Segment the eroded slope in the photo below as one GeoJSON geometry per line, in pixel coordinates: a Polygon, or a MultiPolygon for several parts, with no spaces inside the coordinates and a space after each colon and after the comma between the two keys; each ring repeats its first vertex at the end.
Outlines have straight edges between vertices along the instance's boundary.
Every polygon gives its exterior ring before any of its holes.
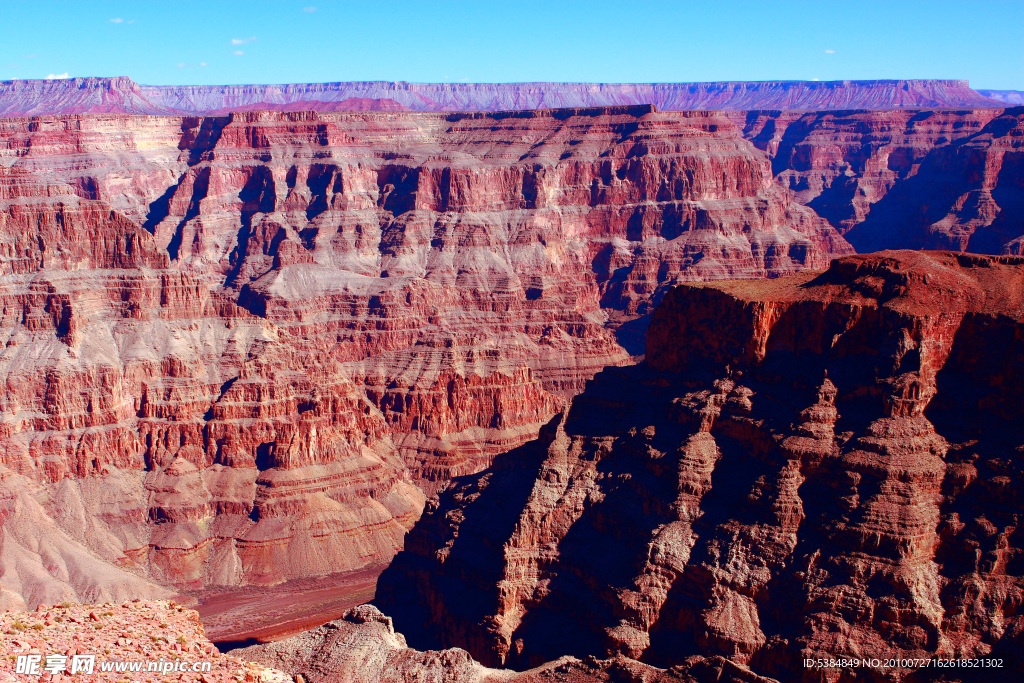
{"type": "Polygon", "coordinates": [[[748,112],[741,123],[745,136],[771,157],[776,180],[848,238],[859,252],[891,248],[950,249],[980,253],[1020,253],[1024,228],[1024,192],[1021,187],[1021,108],[934,111],[748,112]]]}
{"type": "MultiPolygon", "coordinates": [[[[457,480],[429,508],[378,585],[378,602],[416,647],[459,646],[486,664],[526,668],[564,655],[627,656],[662,667],[682,663],[690,655],[723,656],[781,680],[824,680],[825,672],[803,668],[804,657],[1002,657],[1006,676],[1019,671],[1024,591],[1019,533],[1021,470],[1020,400],[1024,327],[1024,260],[908,251],[838,259],[825,273],[761,281],[684,285],[674,288],[654,314],[644,365],[604,370],[534,442],[495,459],[492,469],[457,480]]],[[[896,680],[933,674],[899,669],[834,671],[828,680],[896,680]]]]}
{"type": "Polygon", "coordinates": [[[0,428],[8,518],[33,522],[4,529],[3,548],[12,557],[1,579],[11,603],[127,597],[135,592],[267,584],[384,564],[394,553],[425,499],[414,483],[429,491],[453,475],[480,471],[493,455],[527,442],[595,372],[643,350],[628,335],[674,282],[727,277],[766,277],[820,267],[850,247],[832,228],[774,184],[769,161],[720,114],[667,113],[636,107],[488,115],[384,113],[334,114],[260,112],[207,118],[76,116],[0,120],[0,295],[3,299],[0,428]],[[43,549],[56,542],[65,558],[85,547],[98,566],[84,569],[43,549]]]}

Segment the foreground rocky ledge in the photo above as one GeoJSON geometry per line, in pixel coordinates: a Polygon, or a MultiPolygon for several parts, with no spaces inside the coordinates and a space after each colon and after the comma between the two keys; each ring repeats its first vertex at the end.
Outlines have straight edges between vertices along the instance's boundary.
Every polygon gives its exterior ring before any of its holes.
{"type": "Polygon", "coordinates": [[[339,619],[289,639],[235,650],[232,655],[286,671],[309,683],[408,683],[422,681],[434,681],[446,683],[540,683],[544,682],[593,683],[616,681],[623,683],[695,683],[699,681],[718,681],[722,683],[770,683],[770,679],[754,675],[747,668],[720,657],[708,659],[697,657],[669,670],[661,669],[620,656],[607,659],[563,657],[524,672],[487,668],[478,663],[464,650],[457,648],[422,652],[409,648],[403,635],[395,631],[392,620],[372,605],[362,605],[349,611],[339,619]]]}
{"type": "Polygon", "coordinates": [[[0,661],[0,682],[66,678],[46,671],[40,676],[16,674],[18,655],[41,655],[40,670],[47,664],[46,655],[64,655],[70,672],[74,655],[95,655],[94,673],[65,673],[72,681],[199,681],[205,683],[245,681],[251,683],[285,683],[293,680],[291,676],[232,656],[223,655],[206,637],[197,613],[167,601],[135,601],[117,605],[84,605],[67,604],[51,607],[42,606],[34,612],[0,612],[0,651],[4,656],[0,661]],[[145,671],[149,662],[177,663],[189,667],[194,663],[210,662],[210,672],[168,674],[145,671]],[[103,663],[142,662],[142,673],[102,672],[103,663]]]}
{"type": "Polygon", "coordinates": [[[613,681],[640,683],[693,683],[710,680],[726,683],[771,683],[724,658],[696,658],[668,671],[622,657],[606,659],[564,657],[526,672],[486,668],[475,661],[466,651],[457,648],[422,652],[408,648],[403,634],[395,632],[391,619],[370,604],[349,609],[341,618],[285,640],[221,653],[206,637],[197,613],[168,601],[135,601],[122,604],[42,606],[34,612],[0,612],[0,650],[5,656],[0,662],[0,683],[35,680],[119,681],[145,682],[192,681],[203,683],[402,683],[424,682],[449,683],[541,683],[545,682],[594,683],[613,681]],[[196,663],[210,662],[210,671],[203,673],[157,673],[144,670],[149,662],[177,663],[179,671],[196,663]],[[19,655],[41,655],[41,676],[15,672],[19,655]],[[97,655],[92,673],[69,673],[74,655],[97,655]],[[47,655],[66,656],[66,676],[57,676],[44,670],[47,655]],[[103,671],[103,663],[142,663],[142,673],[103,671]]]}

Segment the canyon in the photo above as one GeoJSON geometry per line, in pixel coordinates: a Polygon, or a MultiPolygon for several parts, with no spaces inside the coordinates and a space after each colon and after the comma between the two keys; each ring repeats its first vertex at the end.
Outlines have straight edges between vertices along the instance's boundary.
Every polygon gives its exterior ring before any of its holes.
{"type": "Polygon", "coordinates": [[[766,277],[826,266],[831,256],[853,251],[838,233],[773,182],[770,163],[724,117],[713,113],[665,113],[638,107],[529,113],[509,116],[387,113],[245,113],[206,118],[79,116],[1,120],[0,219],[4,350],[2,355],[3,596],[9,606],[77,600],[93,602],[219,586],[265,585],[387,564],[420,513],[426,495],[452,476],[480,471],[494,455],[527,442],[601,367],[631,362],[631,353],[619,341],[673,282],[714,277],[766,277]]]}
{"type": "Polygon", "coordinates": [[[162,115],[208,115],[253,110],[315,110],[497,111],[651,104],[662,110],[828,110],[922,108],[975,108],[1021,104],[1012,91],[987,91],[987,95],[971,89],[967,80],[893,80],[789,81],[619,84],[605,83],[417,83],[374,81],[267,85],[196,85],[146,86],[123,76],[0,81],[0,117],[48,114],[111,113],[162,115]]]}
{"type": "Polygon", "coordinates": [[[748,673],[743,680],[828,681],[936,680],[941,674],[912,666],[817,669],[804,666],[805,658],[997,658],[1003,668],[984,672],[980,680],[1015,680],[1021,671],[1024,587],[1020,532],[1021,440],[1021,341],[1024,336],[1024,258],[945,252],[889,251],[834,260],[828,269],[769,280],[682,284],[670,291],[653,315],[643,364],[603,370],[532,442],[497,457],[489,470],[456,479],[427,509],[399,554],[380,578],[375,602],[416,649],[461,647],[482,664],[525,670],[565,657],[627,660],[665,669],[725,658],[748,673]]]}
{"type": "Polygon", "coordinates": [[[1020,160],[1023,110],[1018,107],[1004,110],[848,112],[750,112],[743,121],[744,134],[771,157],[777,181],[789,189],[799,202],[810,207],[836,227],[860,253],[887,248],[950,249],[989,253],[1022,253],[1019,238],[1024,232],[1024,195],[1021,184],[1020,160]]]}
{"type": "MultiPolygon", "coordinates": [[[[0,119],[0,373],[0,605],[21,608],[66,601],[99,602],[252,587],[272,588],[331,574],[377,571],[400,549],[428,499],[454,477],[474,477],[495,460],[496,471],[589,398],[569,403],[596,375],[598,385],[642,359],[651,312],[686,283],[740,278],[761,280],[824,271],[833,258],[892,245],[1018,254],[1021,234],[1021,110],[992,107],[919,111],[664,111],[648,104],[505,112],[249,111],[210,116],[59,115],[0,119]]],[[[501,657],[470,651],[486,665],[501,657]]],[[[515,665],[537,663],[529,649],[515,665]]],[[[237,623],[221,632],[241,638],[237,623]]]]}

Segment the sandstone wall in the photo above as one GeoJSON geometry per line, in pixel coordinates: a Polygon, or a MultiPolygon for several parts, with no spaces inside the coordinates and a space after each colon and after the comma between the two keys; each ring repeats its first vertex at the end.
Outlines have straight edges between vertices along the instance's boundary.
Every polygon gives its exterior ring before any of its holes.
{"type": "Polygon", "coordinates": [[[776,276],[823,266],[851,248],[838,233],[774,182],[770,163],[726,118],[714,113],[668,114],[635,107],[499,115],[252,113],[220,117],[67,116],[0,120],[0,327],[5,343],[0,359],[0,453],[8,520],[36,520],[18,529],[3,527],[3,556],[11,558],[1,579],[13,604],[184,589],[269,583],[386,563],[419,513],[425,495],[454,475],[478,472],[497,454],[527,442],[595,372],[640,354],[644,315],[673,283],[711,278],[776,276]],[[50,557],[46,545],[88,549],[98,566],[89,569],[50,557]]]}
{"type": "Polygon", "coordinates": [[[843,234],[860,253],[889,248],[946,249],[986,253],[1020,253],[1024,226],[1024,192],[1021,187],[1021,123],[1024,111],[1016,108],[936,111],[750,112],[742,116],[732,115],[746,137],[771,157],[776,180],[843,234]]]}
{"type": "Polygon", "coordinates": [[[624,656],[666,668],[695,656],[721,656],[779,680],[918,680],[912,668],[818,671],[802,666],[803,657],[1003,658],[1005,668],[992,676],[1019,676],[1024,582],[1020,554],[1020,405],[1024,262],[1018,257],[985,257],[943,253],[885,252],[836,260],[825,273],[772,280],[678,286],[654,313],[644,365],[604,370],[532,443],[496,458],[491,470],[455,481],[426,513],[378,584],[378,602],[415,647],[463,647],[484,664],[526,668],[563,656],[624,656]]]}

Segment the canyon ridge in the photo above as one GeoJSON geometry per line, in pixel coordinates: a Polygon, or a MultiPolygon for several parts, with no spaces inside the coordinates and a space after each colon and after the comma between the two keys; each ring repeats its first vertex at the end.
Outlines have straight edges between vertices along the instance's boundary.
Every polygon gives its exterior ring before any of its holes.
{"type": "Polygon", "coordinates": [[[425,111],[492,111],[652,104],[662,110],[811,110],[973,108],[1021,104],[1019,91],[979,91],[971,89],[967,81],[930,79],[665,83],[424,83],[373,81],[324,83],[154,86],[139,84],[126,77],[81,77],[40,80],[0,80],[0,116],[17,116],[48,114],[110,113],[162,115],[210,115],[252,110],[277,111],[392,110],[425,111]]]}
{"type": "Polygon", "coordinates": [[[661,680],[640,665],[654,667],[691,680],[868,681],[1017,680],[1024,667],[1022,652],[1024,581],[1020,533],[1022,344],[1024,337],[1024,258],[941,252],[887,251],[835,260],[826,271],[766,280],[684,284],[673,289],[653,314],[645,363],[604,370],[530,443],[501,455],[483,473],[459,478],[430,504],[401,552],[379,579],[376,602],[415,648],[462,648],[485,665],[524,670],[560,659],[635,663],[628,680],[661,680]],[[989,660],[994,668],[973,672],[935,670],[935,660],[989,660]],[[723,657],[747,672],[708,671],[723,657]],[[840,657],[857,665],[806,665],[840,657]],[[859,665],[863,658],[898,664],[859,665]]]}

